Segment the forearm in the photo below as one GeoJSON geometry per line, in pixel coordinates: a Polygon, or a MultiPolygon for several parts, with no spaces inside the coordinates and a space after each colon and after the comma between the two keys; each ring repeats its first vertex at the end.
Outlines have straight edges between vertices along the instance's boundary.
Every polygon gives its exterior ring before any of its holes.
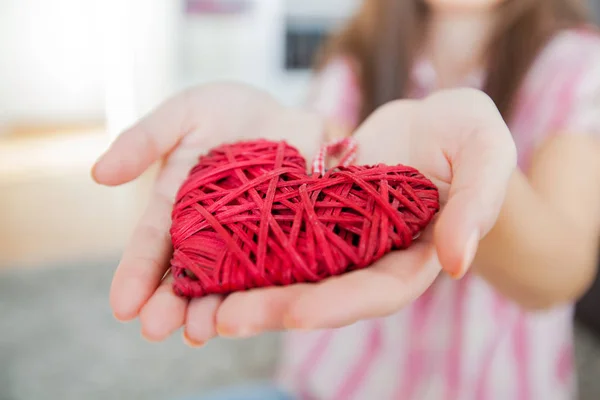
{"type": "Polygon", "coordinates": [[[475,270],[502,293],[527,308],[545,308],[556,304],[574,300],[584,292],[594,276],[596,265],[597,236],[582,228],[567,210],[561,209],[560,204],[548,200],[543,191],[536,189],[522,172],[516,170],[511,179],[505,201],[496,224],[486,237],[481,241],[475,262],[475,270]]]}

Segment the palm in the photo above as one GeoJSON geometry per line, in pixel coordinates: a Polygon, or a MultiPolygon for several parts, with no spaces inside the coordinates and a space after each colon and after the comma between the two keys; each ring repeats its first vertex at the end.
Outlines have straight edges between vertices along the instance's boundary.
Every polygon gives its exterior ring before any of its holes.
{"type": "MultiPolygon", "coordinates": [[[[179,141],[165,159],[157,180],[157,186],[166,197],[171,198],[179,187],[192,165],[196,163],[199,155],[216,146],[225,142],[261,137],[267,139],[286,140],[295,146],[305,155],[313,153],[319,144],[321,129],[320,121],[316,116],[283,107],[267,94],[245,86],[230,84],[215,84],[199,89],[191,90],[167,103],[161,114],[155,114],[139,125],[143,128],[145,124],[150,131],[156,125],[164,125],[165,130],[176,128],[181,132],[179,141]],[[179,114],[177,118],[173,118],[173,113],[179,114]],[[174,119],[182,121],[174,124],[174,119]]],[[[176,139],[176,132],[172,132],[172,138],[176,139]]]]}
{"type": "Polygon", "coordinates": [[[509,175],[514,165],[514,150],[508,131],[491,103],[479,93],[459,91],[439,94],[421,102],[398,102],[382,107],[359,128],[355,136],[359,144],[359,163],[406,164],[417,168],[438,186],[443,207],[437,222],[408,250],[389,254],[369,268],[326,280],[317,284],[300,284],[287,287],[267,288],[235,293],[226,297],[212,296],[189,301],[172,294],[170,276],[164,278],[171,252],[169,235],[170,213],[175,193],[200,154],[220,143],[251,138],[286,139],[308,157],[316,153],[321,139],[322,123],[316,116],[284,108],[266,95],[253,89],[232,85],[214,85],[192,91],[169,102],[120,137],[94,171],[96,179],[104,184],[120,184],[135,178],[155,160],[166,154],[151,202],[128,246],[115,276],[111,293],[111,302],[116,315],[121,319],[130,319],[140,315],[144,334],[153,341],[163,339],[184,324],[187,337],[202,343],[216,334],[240,336],[285,328],[321,328],[346,325],[361,319],[390,314],[417,297],[431,284],[442,268],[450,272],[459,270],[464,263],[464,247],[472,233],[483,234],[493,225],[509,175]],[[136,154],[128,166],[122,160],[130,154],[136,154]]]}

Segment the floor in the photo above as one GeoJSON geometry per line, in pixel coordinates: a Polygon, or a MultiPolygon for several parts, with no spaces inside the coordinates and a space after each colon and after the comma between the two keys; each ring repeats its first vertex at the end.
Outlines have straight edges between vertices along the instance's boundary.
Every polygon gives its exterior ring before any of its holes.
{"type": "Polygon", "coordinates": [[[214,341],[203,349],[191,350],[183,345],[179,335],[162,344],[147,343],[140,337],[138,323],[120,324],[114,320],[108,306],[107,295],[113,264],[107,263],[76,265],[57,269],[51,268],[5,269],[0,271],[0,365],[0,400],[93,400],[120,399],[169,400],[247,379],[258,379],[268,376],[274,361],[277,337],[267,336],[252,341],[214,341]]]}
{"type": "MultiPolygon", "coordinates": [[[[233,383],[264,378],[269,375],[276,357],[277,336],[269,335],[252,340],[240,341],[216,340],[203,349],[193,350],[184,346],[178,335],[162,344],[149,344],[140,337],[138,323],[120,324],[113,319],[107,303],[107,292],[114,262],[107,261],[41,269],[0,269],[0,368],[0,400],[92,400],[119,399],[170,400],[233,383]]],[[[577,351],[583,400],[596,400],[600,398],[600,342],[580,327],[577,332],[577,351]]]]}

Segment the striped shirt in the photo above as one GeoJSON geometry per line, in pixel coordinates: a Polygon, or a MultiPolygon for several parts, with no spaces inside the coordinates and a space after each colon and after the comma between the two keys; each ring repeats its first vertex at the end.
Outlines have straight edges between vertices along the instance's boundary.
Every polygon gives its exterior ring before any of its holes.
{"type": "MultiPolygon", "coordinates": [[[[486,281],[472,274],[457,282],[441,275],[424,294],[409,306],[386,318],[367,320],[336,330],[286,333],[278,381],[299,399],[340,400],[385,400],[390,399],[415,400],[540,400],[563,400],[576,398],[576,382],[573,364],[572,306],[565,306],[542,312],[527,312],[498,293],[486,281]]],[[[528,73],[518,93],[516,110],[510,125],[518,150],[520,167],[527,170],[532,153],[541,142],[555,134],[600,133],[600,37],[584,31],[565,31],[556,35],[540,54],[528,73]]],[[[338,59],[320,74],[312,106],[326,116],[349,125],[357,125],[360,96],[350,64],[338,59]]],[[[427,62],[421,62],[414,67],[415,98],[435,90],[435,72],[427,62]]],[[[467,85],[481,89],[483,77],[473,76],[467,85]]]]}

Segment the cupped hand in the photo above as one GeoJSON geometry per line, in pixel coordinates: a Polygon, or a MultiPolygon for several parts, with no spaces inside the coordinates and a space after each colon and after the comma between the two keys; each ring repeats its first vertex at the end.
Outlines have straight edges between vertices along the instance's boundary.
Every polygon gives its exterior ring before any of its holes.
{"type": "Polygon", "coordinates": [[[172,248],[169,234],[171,212],[176,193],[200,155],[219,144],[245,139],[261,138],[287,141],[307,157],[316,153],[323,137],[324,124],[316,115],[284,107],[266,93],[246,86],[228,83],[207,85],[188,90],[172,98],[120,135],[104,155],[98,160],[93,169],[92,176],[99,183],[112,186],[126,183],[138,177],[154,163],[160,161],[160,168],[149,203],[126,248],[114,277],[110,295],[111,306],[117,319],[125,321],[140,317],[143,334],[150,340],[162,340],[185,323],[192,337],[207,338],[215,334],[215,314],[222,299],[215,296],[189,301],[173,294],[171,289],[172,277],[167,274],[172,248]]]}
{"type": "MultiPolygon", "coordinates": [[[[402,100],[383,105],[354,133],[359,145],[358,164],[404,164],[417,168],[439,187],[442,207],[435,223],[407,250],[390,253],[369,268],[328,279],[317,284],[302,284],[234,293],[226,297],[210,296],[188,302],[173,295],[168,277],[158,286],[166,270],[170,253],[168,238],[169,213],[175,191],[199,153],[224,140],[251,137],[283,138],[267,129],[245,130],[243,124],[214,135],[235,109],[204,111],[209,104],[179,100],[179,107],[172,101],[122,136],[95,169],[96,179],[101,182],[118,184],[135,177],[155,159],[169,152],[161,176],[157,182],[157,193],[130,244],[116,273],[111,295],[112,305],[116,315],[122,319],[134,318],[139,310],[144,333],[150,339],[161,340],[183,325],[189,343],[203,343],[215,335],[245,337],[265,331],[285,329],[314,329],[340,327],[364,319],[389,315],[414,300],[428,288],[443,269],[454,277],[461,277],[471,265],[479,241],[493,226],[501,207],[510,177],[516,165],[516,153],[510,133],[492,101],[481,92],[469,89],[442,91],[421,101],[402,100]],[[182,108],[198,113],[197,121],[192,124],[182,108]],[[136,154],[129,165],[119,160],[130,154],[136,154]],[[178,150],[189,156],[178,157],[178,150]]],[[[292,112],[266,100],[264,111],[246,110],[243,115],[258,126],[275,127],[283,120],[280,113],[305,121],[285,138],[303,150],[308,157],[315,153],[320,136],[318,118],[292,112]],[[297,134],[305,143],[295,142],[293,134],[297,134]]]]}

